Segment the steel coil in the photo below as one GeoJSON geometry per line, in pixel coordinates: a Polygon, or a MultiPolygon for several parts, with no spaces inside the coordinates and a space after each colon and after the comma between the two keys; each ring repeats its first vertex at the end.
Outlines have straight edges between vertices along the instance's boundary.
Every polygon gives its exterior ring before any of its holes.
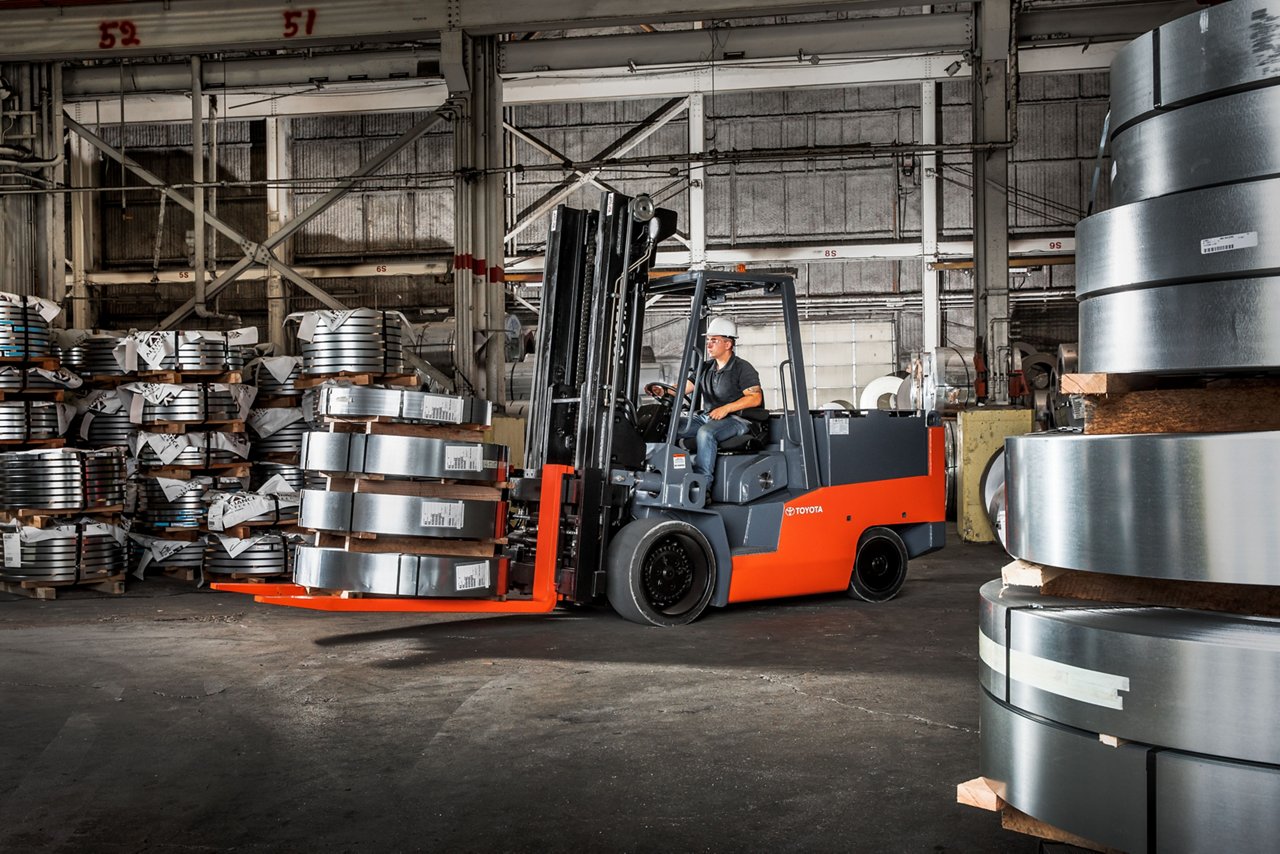
{"type": "Polygon", "coordinates": [[[60,449],[44,451],[0,453],[0,499],[7,508],[80,511],[120,505],[124,503],[126,478],[125,456],[122,449],[91,451],[60,449]]]}
{"type": "Polygon", "coordinates": [[[241,370],[245,365],[245,349],[215,337],[221,333],[203,332],[211,337],[192,340],[190,332],[172,331],[142,333],[145,337],[153,339],[157,336],[163,336],[169,352],[156,362],[146,362],[140,358],[138,367],[142,370],[203,371],[220,371],[241,370]]]}
{"type": "Polygon", "coordinates": [[[485,539],[500,536],[505,504],[498,501],[358,493],[330,492],[304,490],[298,519],[300,527],[341,533],[360,532],[380,534],[440,538],[485,539]]]}
{"type": "Polygon", "coordinates": [[[260,437],[253,431],[251,451],[251,459],[261,459],[270,454],[298,455],[301,451],[301,447],[304,437],[310,431],[310,425],[305,421],[300,420],[292,423],[280,429],[266,437],[260,437]]]}
{"type": "Polygon", "coordinates": [[[506,445],[459,442],[433,438],[312,432],[305,435],[300,463],[304,469],[311,471],[377,474],[395,477],[451,479],[486,482],[498,482],[506,479],[508,470],[506,445]]]}
{"type": "Polygon", "coordinates": [[[242,488],[240,481],[233,478],[197,478],[187,491],[170,500],[165,494],[162,486],[156,478],[141,478],[139,482],[136,516],[138,526],[153,530],[198,528],[205,523],[207,516],[207,505],[204,499],[205,493],[213,490],[234,491],[242,488]]]}
{"type": "Polygon", "coordinates": [[[474,398],[446,395],[402,389],[386,389],[326,383],[316,390],[314,405],[315,420],[321,417],[348,418],[380,418],[411,423],[490,425],[492,421],[492,402],[474,398]]]}
{"type": "Polygon", "coordinates": [[[237,462],[243,459],[233,451],[218,445],[219,436],[233,434],[201,433],[199,434],[187,434],[188,445],[173,459],[167,462],[163,461],[151,446],[145,442],[139,445],[137,457],[139,464],[145,468],[168,466],[178,466],[204,468],[237,462]]]}
{"type": "Polygon", "coordinates": [[[97,334],[88,337],[73,347],[56,349],[63,366],[81,375],[94,377],[109,376],[121,376],[127,373],[115,356],[115,349],[124,340],[123,336],[104,334],[97,334]]]}
{"type": "MultiPolygon", "coordinates": [[[[205,553],[205,543],[202,538],[188,542],[183,542],[182,546],[162,559],[152,558],[147,567],[162,570],[199,570],[203,568],[205,553]]],[[[128,560],[131,567],[139,565],[144,554],[149,550],[149,545],[129,540],[130,551],[128,560]]]]}
{"type": "Polygon", "coordinates": [[[290,570],[290,554],[292,547],[281,534],[264,534],[254,543],[233,557],[218,537],[211,537],[205,548],[203,569],[206,573],[222,575],[257,575],[268,576],[287,575],[290,570]]]}
{"type": "Polygon", "coordinates": [[[13,391],[17,392],[54,390],[68,388],[67,384],[56,382],[46,376],[37,368],[22,368],[10,366],[6,369],[0,369],[0,391],[13,391]]]}
{"type": "Polygon", "coordinates": [[[240,410],[235,397],[229,389],[215,387],[209,384],[187,384],[167,402],[159,403],[144,400],[141,417],[141,424],[155,424],[172,421],[181,422],[199,422],[233,420],[239,419],[240,410]]]}
{"type": "Polygon", "coordinates": [[[54,438],[60,435],[58,412],[54,404],[29,401],[0,401],[0,439],[14,441],[28,441],[54,438]]]}
{"type": "Polygon", "coordinates": [[[82,417],[79,433],[82,440],[91,447],[110,447],[115,446],[124,447],[128,445],[130,436],[137,428],[130,420],[126,411],[121,410],[114,413],[87,412],[82,417]]]}
{"type": "Polygon", "coordinates": [[[341,313],[342,322],[335,326],[334,316],[327,312],[317,312],[315,325],[310,341],[300,342],[303,365],[302,372],[308,375],[348,372],[397,373],[404,371],[400,314],[393,312],[361,308],[341,313]]]}
{"type": "Polygon", "coordinates": [[[1270,565],[1280,550],[1280,531],[1273,507],[1258,497],[1269,495],[1280,480],[1280,432],[1257,433],[1100,435],[1035,434],[1007,438],[1006,490],[1008,550],[1015,557],[1049,566],[1131,576],[1278,586],[1280,578],[1270,565]]]}
{"type": "MultiPolygon", "coordinates": [[[[278,475],[289,485],[294,492],[299,492],[308,487],[307,475],[299,466],[287,464],[266,462],[253,462],[250,473],[250,490],[257,491],[269,480],[278,475]]],[[[322,480],[318,487],[323,489],[324,485],[322,480]]]]}
{"type": "Polygon", "coordinates": [[[256,359],[247,364],[247,368],[249,375],[247,379],[259,389],[259,396],[265,397],[276,396],[301,396],[305,391],[296,387],[295,382],[301,377],[301,362],[297,360],[284,381],[278,380],[270,370],[262,359],[256,359]]]}
{"type": "Polygon", "coordinates": [[[0,357],[22,359],[42,358],[52,353],[52,335],[49,324],[34,307],[29,306],[24,302],[9,302],[0,302],[0,357]]]}
{"type": "Polygon", "coordinates": [[[16,550],[6,541],[4,566],[0,571],[0,577],[16,581],[73,581],[109,577],[125,571],[125,552],[113,534],[91,532],[82,525],[64,525],[45,530],[45,534],[54,533],[60,535],[53,538],[21,542],[21,525],[0,525],[0,530],[7,540],[12,537],[19,540],[16,550]]]}
{"type": "Polygon", "coordinates": [[[447,598],[483,598],[495,595],[500,559],[495,558],[353,553],[340,550],[300,545],[296,549],[294,559],[294,582],[305,587],[386,596],[447,598]]]}

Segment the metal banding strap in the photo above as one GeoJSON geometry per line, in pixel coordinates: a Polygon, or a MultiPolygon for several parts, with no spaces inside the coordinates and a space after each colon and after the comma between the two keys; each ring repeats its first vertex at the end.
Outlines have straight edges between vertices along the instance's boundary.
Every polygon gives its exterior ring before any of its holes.
{"type": "Polygon", "coordinates": [[[1274,506],[1258,497],[1272,494],[1280,478],[1280,431],[1250,433],[1102,435],[1031,434],[1007,439],[1007,536],[1010,555],[1044,565],[1104,573],[1171,579],[1274,586],[1280,584],[1280,574],[1274,571],[1275,555],[1280,554],[1280,525],[1276,525],[1274,506]]]}
{"type": "Polygon", "coordinates": [[[1280,326],[1274,319],[1280,316],[1280,277],[1204,282],[1118,292],[1094,296],[1082,301],[1079,308],[1080,344],[1079,369],[1084,372],[1135,372],[1168,373],[1261,370],[1280,367],[1280,326]]]}
{"type": "Polygon", "coordinates": [[[462,499],[304,490],[301,495],[300,527],[343,533],[354,532],[439,538],[480,539],[497,537],[502,520],[503,502],[472,499],[462,499]]]}
{"type": "Polygon", "coordinates": [[[486,598],[495,594],[501,558],[397,554],[393,553],[370,554],[298,545],[294,559],[294,582],[304,587],[390,596],[446,598],[486,598]]]}
{"type": "Polygon", "coordinates": [[[479,399],[401,389],[389,389],[342,385],[326,383],[315,392],[314,409],[316,416],[365,418],[370,417],[382,417],[411,423],[460,424],[489,426],[492,422],[492,402],[479,399]]]}
{"type": "Polygon", "coordinates": [[[459,442],[433,438],[310,432],[303,440],[301,466],[308,471],[361,473],[413,478],[440,478],[484,482],[498,482],[506,479],[508,471],[508,450],[505,445],[459,442]]]}

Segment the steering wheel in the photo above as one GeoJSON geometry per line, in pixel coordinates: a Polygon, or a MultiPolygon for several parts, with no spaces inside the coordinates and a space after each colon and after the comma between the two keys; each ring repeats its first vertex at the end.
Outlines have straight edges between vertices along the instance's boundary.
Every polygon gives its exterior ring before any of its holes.
{"type": "Polygon", "coordinates": [[[669,384],[658,382],[651,382],[644,387],[644,391],[652,397],[661,401],[665,401],[669,398],[674,398],[677,393],[675,387],[669,384]]]}

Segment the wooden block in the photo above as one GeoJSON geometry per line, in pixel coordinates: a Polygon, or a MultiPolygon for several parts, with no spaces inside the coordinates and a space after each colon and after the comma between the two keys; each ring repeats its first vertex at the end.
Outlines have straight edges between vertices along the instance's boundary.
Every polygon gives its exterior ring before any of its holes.
{"type": "Polygon", "coordinates": [[[1117,394],[1128,392],[1152,381],[1140,375],[1098,373],[1077,373],[1075,374],[1063,374],[1060,379],[1060,393],[1068,395],[1074,394],[1093,395],[1117,394]]]}
{"type": "Polygon", "coordinates": [[[0,440],[0,445],[10,449],[17,450],[28,448],[32,449],[37,448],[59,448],[64,447],[66,443],[66,439],[62,437],[54,437],[56,438],[36,439],[10,439],[0,440]]]}
{"type": "Polygon", "coordinates": [[[168,466],[146,467],[143,471],[144,476],[161,477],[178,480],[190,480],[198,476],[227,477],[236,478],[249,476],[252,463],[246,462],[214,464],[208,467],[192,466],[168,466]]]}
{"type": "Polygon", "coordinates": [[[984,777],[978,777],[957,785],[957,802],[961,804],[971,806],[990,811],[999,811],[1006,803],[998,795],[988,779],[984,777]]]}
{"type": "Polygon", "coordinates": [[[329,433],[361,433],[369,435],[384,435],[443,439],[448,441],[479,442],[485,441],[484,433],[479,429],[462,426],[451,426],[395,422],[376,419],[340,419],[328,417],[323,420],[329,433]]]}
{"type": "Polygon", "coordinates": [[[51,371],[59,370],[60,364],[58,357],[47,356],[45,357],[31,357],[27,358],[17,357],[0,357],[0,366],[12,366],[33,367],[51,371]]]}
{"type": "Polygon", "coordinates": [[[1103,744],[1115,748],[1130,743],[1130,740],[1105,734],[1099,734],[1099,741],[1103,744]]]}
{"type": "Polygon", "coordinates": [[[1002,580],[1005,585],[1013,586],[1042,588],[1044,584],[1061,574],[1068,571],[1059,568],[1045,567],[1026,561],[1016,559],[1002,568],[1002,580]]]}
{"type": "Polygon", "coordinates": [[[17,583],[5,581],[0,583],[0,591],[39,600],[54,600],[57,596],[56,587],[50,586],[37,582],[27,582],[17,583]]]}
{"type": "Polygon", "coordinates": [[[326,492],[364,493],[431,498],[450,498],[462,500],[468,499],[498,501],[502,499],[502,489],[489,486],[451,482],[392,480],[381,480],[327,475],[326,492]]]}
{"type": "Polygon", "coordinates": [[[245,421],[241,419],[215,419],[196,422],[172,421],[162,421],[143,425],[145,430],[149,432],[168,434],[180,434],[190,432],[215,431],[222,432],[241,433],[245,431],[245,421]]]}
{"type": "Polygon", "coordinates": [[[1124,854],[1124,853],[1052,826],[1036,819],[1006,804],[1001,811],[1001,824],[1004,829],[1050,841],[1063,843],[1104,854],[1124,854]]]}
{"type": "Polygon", "coordinates": [[[1280,587],[1161,579],[1067,570],[1062,570],[1040,587],[1042,595],[1091,601],[1150,606],[1185,608],[1258,616],[1280,616],[1280,587]]]}
{"type": "Polygon", "coordinates": [[[65,400],[66,389],[26,389],[24,390],[0,390],[0,401],[40,400],[61,402],[65,400]]]}
{"type": "Polygon", "coordinates": [[[369,535],[359,536],[317,531],[315,545],[319,547],[344,550],[356,553],[392,553],[476,557],[494,557],[497,553],[497,546],[505,543],[505,539],[495,540],[457,540],[420,537],[384,535],[369,535]]]}
{"type": "Polygon", "coordinates": [[[1267,380],[1239,380],[1215,383],[1205,388],[1175,388],[1140,391],[1088,400],[1086,404],[1085,433],[1098,435],[1113,434],[1264,431],[1280,429],[1280,384],[1267,380]]]}

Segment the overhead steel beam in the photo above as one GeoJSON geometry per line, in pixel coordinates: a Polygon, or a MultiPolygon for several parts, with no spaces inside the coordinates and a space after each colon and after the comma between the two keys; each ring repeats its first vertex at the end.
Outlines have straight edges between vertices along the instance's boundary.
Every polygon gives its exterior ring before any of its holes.
{"type": "MultiPolygon", "coordinates": [[[[682,97],[668,101],[638,124],[593,157],[592,160],[604,160],[625,155],[687,108],[687,100],[682,97]]],[[[560,185],[548,192],[521,212],[517,221],[505,235],[504,242],[511,239],[550,211],[565,198],[598,175],[601,169],[594,168],[565,178],[560,185]]]]}
{"type": "MultiPolygon", "coordinates": [[[[554,160],[567,164],[571,162],[570,158],[547,143],[525,130],[520,128],[509,122],[504,121],[503,125],[505,130],[513,136],[554,160]]],[[[622,191],[602,180],[597,176],[589,176],[581,170],[572,169],[575,175],[586,178],[590,183],[603,191],[621,193],[622,191]]]]}
{"type": "MultiPolygon", "coordinates": [[[[365,278],[382,278],[408,276],[443,276],[448,274],[451,265],[445,261],[408,261],[387,259],[382,261],[348,265],[338,265],[318,267],[293,265],[296,271],[310,280],[365,278]]],[[[186,272],[172,269],[154,274],[148,271],[102,270],[86,273],[84,277],[86,286],[100,287],[105,286],[150,284],[158,283],[190,285],[190,280],[186,272]]],[[[238,277],[242,281],[267,281],[279,274],[268,268],[247,269],[238,277]]],[[[69,286],[74,283],[74,273],[68,273],[66,280],[69,286]]]]}

